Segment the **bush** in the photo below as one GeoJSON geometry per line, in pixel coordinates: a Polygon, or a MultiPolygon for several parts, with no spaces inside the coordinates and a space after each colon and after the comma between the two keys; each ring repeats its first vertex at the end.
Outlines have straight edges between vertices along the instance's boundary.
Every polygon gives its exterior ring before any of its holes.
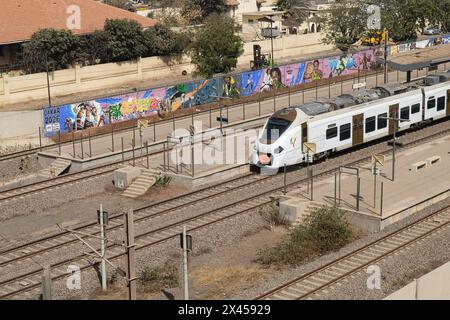
{"type": "Polygon", "coordinates": [[[33,33],[31,40],[27,43],[23,44],[22,51],[22,62],[25,68],[29,72],[42,72],[46,70],[47,60],[50,71],[64,69],[76,62],[80,39],[77,36],[73,35],[71,31],[50,29],[43,29],[33,33]]]}
{"type": "Polygon", "coordinates": [[[274,201],[267,207],[263,208],[260,212],[263,218],[268,224],[270,226],[285,226],[289,224],[288,220],[280,214],[279,207],[276,201],[274,201]]]}
{"type": "Polygon", "coordinates": [[[156,187],[160,188],[164,188],[168,186],[171,182],[172,178],[164,175],[165,176],[161,176],[157,177],[155,184],[156,187]]]}
{"type": "Polygon", "coordinates": [[[178,280],[178,271],[176,267],[172,263],[166,262],[163,267],[150,267],[146,266],[141,272],[139,278],[140,282],[146,290],[153,291],[158,291],[165,288],[171,288],[175,287],[179,285],[178,280]]]}
{"type": "Polygon", "coordinates": [[[344,246],[352,240],[353,234],[348,223],[343,215],[343,212],[336,208],[328,207],[324,206],[311,214],[302,224],[293,229],[286,240],[276,247],[263,250],[258,253],[258,261],[263,264],[282,264],[297,265],[306,260],[318,255],[322,255],[331,251],[336,250],[344,246]]]}

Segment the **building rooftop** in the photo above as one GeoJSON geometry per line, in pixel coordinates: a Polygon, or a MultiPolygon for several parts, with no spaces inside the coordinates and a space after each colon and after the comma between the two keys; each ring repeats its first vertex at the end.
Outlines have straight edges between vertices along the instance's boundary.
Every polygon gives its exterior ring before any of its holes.
{"type": "Polygon", "coordinates": [[[114,7],[92,0],[3,0],[1,4],[0,17],[0,44],[18,43],[30,40],[33,33],[41,29],[47,28],[62,29],[68,29],[67,22],[72,13],[67,9],[74,5],[80,7],[81,21],[81,28],[72,30],[73,33],[78,35],[91,33],[96,30],[103,29],[106,19],[129,19],[137,21],[145,28],[152,26],[157,22],[155,20],[140,16],[134,13],[114,7]]]}
{"type": "Polygon", "coordinates": [[[436,46],[422,49],[417,49],[413,51],[398,54],[393,57],[388,58],[388,64],[396,70],[403,71],[409,71],[438,65],[443,63],[450,62],[450,44],[444,44],[436,46]]]}

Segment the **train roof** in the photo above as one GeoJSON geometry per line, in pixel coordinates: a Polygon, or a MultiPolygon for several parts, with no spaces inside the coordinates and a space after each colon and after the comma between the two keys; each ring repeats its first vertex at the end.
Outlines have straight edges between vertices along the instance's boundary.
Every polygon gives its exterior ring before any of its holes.
{"type": "Polygon", "coordinates": [[[318,101],[316,102],[306,103],[302,105],[296,106],[294,107],[298,109],[299,109],[309,116],[316,116],[331,111],[330,108],[330,104],[324,102],[320,102],[318,101]]]}
{"type": "Polygon", "coordinates": [[[406,84],[396,83],[392,83],[382,84],[372,89],[362,89],[356,90],[350,94],[343,94],[326,100],[307,103],[293,107],[300,110],[308,116],[310,117],[314,117],[342,109],[356,106],[389,97],[399,95],[416,90],[445,82],[450,81],[450,70],[443,72],[439,72],[434,75],[430,75],[416,82],[406,84]]]}

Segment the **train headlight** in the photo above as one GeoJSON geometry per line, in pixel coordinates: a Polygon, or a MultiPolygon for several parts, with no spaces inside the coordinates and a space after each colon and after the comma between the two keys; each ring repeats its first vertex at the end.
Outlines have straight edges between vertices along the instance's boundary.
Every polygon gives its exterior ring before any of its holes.
{"type": "Polygon", "coordinates": [[[279,147],[274,150],[274,154],[279,154],[283,152],[284,150],[281,146],[279,147]]]}

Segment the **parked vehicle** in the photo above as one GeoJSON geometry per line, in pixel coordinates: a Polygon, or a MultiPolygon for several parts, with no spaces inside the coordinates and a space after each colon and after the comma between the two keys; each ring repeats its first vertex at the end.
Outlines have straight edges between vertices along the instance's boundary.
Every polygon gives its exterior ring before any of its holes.
{"type": "Polygon", "coordinates": [[[423,34],[426,35],[438,35],[442,33],[441,29],[439,27],[435,26],[429,26],[431,27],[427,27],[424,31],[423,34]]]}

